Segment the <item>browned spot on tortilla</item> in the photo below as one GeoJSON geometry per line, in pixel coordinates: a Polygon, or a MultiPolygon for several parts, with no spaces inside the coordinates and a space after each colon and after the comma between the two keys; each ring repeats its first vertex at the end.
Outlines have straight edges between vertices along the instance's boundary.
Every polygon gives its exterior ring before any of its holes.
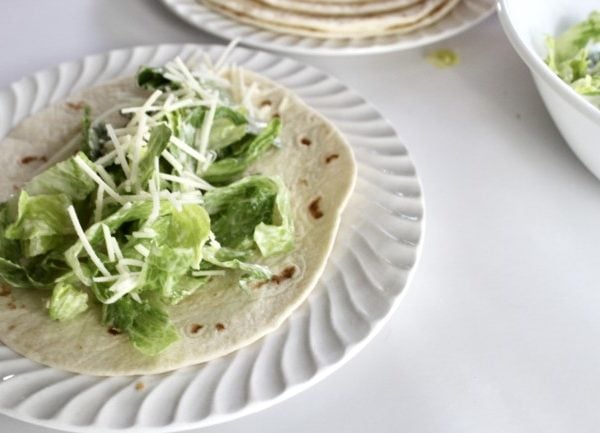
{"type": "Polygon", "coordinates": [[[215,325],[215,329],[220,332],[224,330],[225,330],[225,325],[221,323],[218,323],[215,325]]]}
{"type": "Polygon", "coordinates": [[[33,156],[26,156],[21,159],[21,163],[24,164],[28,164],[32,162],[39,161],[43,162],[47,162],[47,157],[42,155],[43,156],[37,156],[31,155],[33,156]]]}
{"type": "Polygon", "coordinates": [[[326,164],[328,164],[332,161],[340,157],[339,156],[338,154],[332,154],[328,156],[327,156],[325,160],[326,164]]]}
{"type": "Polygon", "coordinates": [[[8,308],[12,310],[16,309],[17,308],[17,304],[16,306],[15,302],[9,302],[7,305],[8,308]]]}
{"type": "Polygon", "coordinates": [[[272,118],[279,118],[281,117],[279,113],[274,113],[273,115],[272,113],[272,118]]]}
{"type": "Polygon", "coordinates": [[[309,206],[308,209],[312,217],[316,219],[320,219],[324,215],[320,208],[320,203],[321,197],[318,197],[312,201],[309,206]]]}
{"type": "Polygon", "coordinates": [[[16,327],[16,325],[12,324],[10,326],[9,324],[8,330],[11,331],[15,329],[16,327]]]}
{"type": "Polygon", "coordinates": [[[306,186],[308,185],[308,181],[305,179],[300,179],[299,182],[299,184],[306,186]]]}
{"type": "Polygon", "coordinates": [[[203,325],[195,323],[190,326],[190,332],[193,334],[197,334],[203,327],[203,325]]]}
{"type": "Polygon", "coordinates": [[[306,137],[303,137],[300,141],[300,143],[306,146],[310,146],[312,143],[310,139],[306,137]]]}
{"type": "Polygon", "coordinates": [[[271,277],[271,281],[277,284],[280,284],[281,282],[291,278],[294,276],[296,269],[294,266],[289,266],[285,268],[277,275],[275,275],[271,277]]]}
{"type": "Polygon", "coordinates": [[[260,106],[261,108],[266,107],[270,107],[272,104],[273,103],[269,100],[263,100],[260,104],[260,106]]]}
{"type": "Polygon", "coordinates": [[[66,102],[66,106],[74,110],[80,110],[85,107],[85,103],[80,101],[81,102],[66,102]]]}
{"type": "Polygon", "coordinates": [[[137,382],[135,385],[135,390],[139,391],[143,391],[145,387],[145,384],[142,382],[137,382]]]}
{"type": "Polygon", "coordinates": [[[11,287],[7,286],[0,286],[0,296],[9,296],[11,293],[11,287]]]}
{"type": "Polygon", "coordinates": [[[285,268],[278,274],[272,276],[269,280],[261,281],[253,288],[257,289],[270,282],[277,284],[279,284],[284,281],[293,277],[296,271],[296,267],[292,265],[285,268]]]}
{"type": "Polygon", "coordinates": [[[108,333],[112,335],[120,335],[121,333],[122,332],[118,329],[114,327],[109,327],[108,329],[108,333]]]}

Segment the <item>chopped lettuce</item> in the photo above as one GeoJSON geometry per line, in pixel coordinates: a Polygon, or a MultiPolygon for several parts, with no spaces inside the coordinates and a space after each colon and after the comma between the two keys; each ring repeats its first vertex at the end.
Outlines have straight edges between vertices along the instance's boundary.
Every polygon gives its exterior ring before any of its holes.
{"type": "Polygon", "coordinates": [[[294,234],[289,194],[280,178],[258,175],[244,176],[247,169],[273,148],[281,127],[279,118],[266,123],[250,117],[248,108],[233,104],[229,87],[220,88],[216,70],[205,80],[197,77],[181,62],[174,61],[163,68],[141,68],[137,77],[138,86],[154,91],[142,106],[127,108],[128,124],[118,127],[94,121],[89,107],[84,112],[79,153],[49,168],[26,184],[19,196],[0,206],[0,282],[21,289],[45,289],[50,319],[67,322],[100,304],[103,323],[128,335],[132,345],[144,355],[156,356],[180,337],[169,318],[166,307],[179,303],[200,290],[213,278],[237,280],[241,289],[248,289],[250,282],[272,278],[270,269],[262,264],[264,258],[289,252],[293,247],[294,234]],[[207,117],[215,96],[218,100],[212,119],[207,117]]]}
{"type": "Polygon", "coordinates": [[[281,121],[276,118],[271,120],[267,126],[257,135],[252,133],[247,133],[241,140],[222,150],[216,161],[206,170],[203,177],[209,182],[221,184],[230,182],[239,178],[247,168],[272,148],[281,128],[281,121]]]}
{"type": "Polygon", "coordinates": [[[88,294],[77,289],[73,285],[66,283],[60,282],[54,287],[48,307],[50,317],[55,320],[60,321],[67,321],[77,316],[87,310],[88,306],[87,302],[88,298],[88,294]]]}
{"type": "MultiPolygon", "coordinates": [[[[96,184],[77,164],[72,157],[49,168],[35,177],[25,185],[24,190],[28,193],[33,196],[45,194],[63,194],[75,201],[83,201],[97,188],[96,184]]],[[[90,161],[83,153],[78,154],[86,163],[90,161]]]]}
{"type": "Polygon", "coordinates": [[[291,212],[287,191],[281,180],[261,175],[253,175],[227,186],[215,189],[205,194],[205,205],[211,217],[212,223],[212,229],[220,243],[225,247],[244,250],[256,244],[263,256],[267,257],[278,254],[288,252],[293,248],[293,225],[291,219],[291,212]]]}
{"type": "Polygon", "coordinates": [[[546,62],[551,69],[564,81],[580,94],[588,96],[600,95],[600,51],[597,45],[600,41],[600,11],[593,11],[587,19],[575,25],[556,37],[547,36],[546,43],[548,52],[546,62]]]}
{"type": "Polygon", "coordinates": [[[166,148],[169,143],[169,140],[171,136],[171,130],[166,125],[162,124],[153,128],[151,131],[146,152],[139,163],[139,168],[138,183],[143,186],[150,178],[154,170],[154,161],[166,148]]]}
{"type": "Polygon", "coordinates": [[[66,209],[71,203],[70,199],[64,194],[54,194],[31,196],[24,189],[20,195],[18,205],[18,215],[17,220],[6,228],[4,235],[7,239],[22,240],[25,244],[24,253],[25,257],[30,257],[45,253],[50,250],[68,246],[74,239],[74,231],[69,219],[66,209]]]}
{"type": "Polygon", "coordinates": [[[89,106],[84,107],[84,114],[82,122],[82,133],[81,150],[86,156],[92,160],[97,159],[104,154],[104,147],[109,138],[108,137],[106,126],[103,122],[96,125],[92,125],[91,110],[89,106]]]}
{"type": "Polygon", "coordinates": [[[129,297],[125,297],[112,304],[103,304],[103,319],[105,323],[127,334],[134,347],[144,354],[150,356],[156,356],[166,349],[169,345],[178,340],[178,333],[163,308],[148,301],[139,303],[129,297]]]}
{"type": "Polygon", "coordinates": [[[173,87],[173,83],[165,77],[164,72],[161,68],[143,67],[138,71],[137,78],[137,83],[139,87],[149,89],[162,89],[170,87],[173,87]]]}
{"type": "MultiPolygon", "coordinates": [[[[209,138],[208,145],[210,149],[219,150],[239,141],[246,135],[248,122],[244,115],[228,107],[222,106],[215,109],[214,119],[209,138]]],[[[190,113],[186,121],[191,127],[187,127],[187,131],[193,132],[188,134],[187,141],[192,143],[195,139],[195,135],[201,130],[207,110],[206,107],[200,107],[190,113]]]]}

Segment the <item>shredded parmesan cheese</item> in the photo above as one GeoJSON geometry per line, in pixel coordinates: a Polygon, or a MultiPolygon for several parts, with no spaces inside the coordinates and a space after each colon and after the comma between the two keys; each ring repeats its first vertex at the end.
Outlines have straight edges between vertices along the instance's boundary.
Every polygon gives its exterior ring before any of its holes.
{"type": "Polygon", "coordinates": [[[81,242],[83,247],[94,264],[98,269],[104,276],[109,276],[111,275],[95,252],[89,241],[86,236],[80,223],[73,205],[70,205],[67,209],[68,214],[70,218],[76,233],[78,237],[81,242]]]}
{"type": "Polygon", "coordinates": [[[99,177],[97,173],[90,168],[88,164],[86,164],[77,154],[73,159],[82,170],[93,180],[100,186],[103,186],[106,193],[118,202],[123,204],[123,201],[118,193],[117,193],[99,177]]]}

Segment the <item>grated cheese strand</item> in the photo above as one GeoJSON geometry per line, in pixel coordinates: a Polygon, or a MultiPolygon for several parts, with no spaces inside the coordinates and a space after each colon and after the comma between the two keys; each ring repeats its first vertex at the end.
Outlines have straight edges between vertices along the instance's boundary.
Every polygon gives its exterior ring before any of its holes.
{"type": "Polygon", "coordinates": [[[200,133],[200,137],[199,142],[196,147],[199,149],[199,153],[203,156],[204,161],[198,161],[196,172],[198,174],[205,170],[204,162],[208,161],[205,155],[207,150],[211,130],[214,120],[216,109],[218,97],[215,93],[211,99],[210,107],[208,113],[204,117],[202,127],[200,133]]]}
{"type": "Polygon", "coordinates": [[[135,259],[128,258],[124,258],[118,261],[119,265],[130,266],[142,267],[146,264],[143,261],[135,259]]]}
{"type": "Polygon", "coordinates": [[[110,304],[114,303],[133,290],[137,285],[137,279],[134,275],[130,274],[129,275],[123,276],[114,283],[109,289],[111,291],[115,294],[105,301],[102,302],[105,304],[110,304]]]}
{"type": "Polygon", "coordinates": [[[130,176],[130,169],[125,155],[126,153],[124,147],[119,140],[113,127],[109,124],[106,125],[107,132],[115,149],[117,159],[121,168],[125,174],[128,179],[130,176]]]}
{"type": "Polygon", "coordinates": [[[159,158],[154,156],[154,171],[152,179],[149,183],[149,187],[152,197],[152,201],[153,205],[151,213],[145,225],[150,225],[155,222],[160,215],[160,183],[159,158]]]}
{"type": "Polygon", "coordinates": [[[231,53],[239,43],[241,38],[237,37],[230,42],[215,64],[214,66],[214,70],[218,72],[220,72],[221,68],[224,66],[227,59],[230,55],[231,53]]]}
{"type": "Polygon", "coordinates": [[[176,159],[174,155],[169,152],[168,150],[164,150],[161,154],[161,155],[176,171],[180,173],[182,172],[184,168],[182,164],[176,159]]]}
{"type": "Polygon", "coordinates": [[[136,244],[135,246],[134,244],[134,249],[144,257],[147,258],[150,254],[150,250],[143,245],[141,244],[136,244]]]}
{"type": "Polygon", "coordinates": [[[94,222],[99,222],[102,218],[103,209],[104,201],[104,186],[100,185],[97,190],[94,213],[94,222]]]}
{"type": "Polygon", "coordinates": [[[118,202],[122,204],[124,202],[118,193],[117,193],[99,177],[97,173],[89,167],[89,165],[84,162],[78,154],[73,159],[82,170],[93,180],[100,186],[101,185],[103,186],[106,193],[118,202]]]}
{"type": "Polygon", "coordinates": [[[170,142],[186,153],[193,158],[202,163],[205,162],[204,156],[197,151],[197,150],[190,146],[182,140],[177,137],[171,136],[170,142]]]}
{"type": "Polygon", "coordinates": [[[223,276],[226,274],[224,270],[207,270],[203,271],[192,271],[192,276],[198,277],[207,276],[223,276]]]}
{"type": "Polygon", "coordinates": [[[80,223],[73,205],[70,205],[67,209],[67,211],[77,235],[82,244],[83,247],[94,264],[98,269],[104,276],[109,276],[111,275],[95,252],[89,241],[86,236],[84,231],[80,223]]]}
{"type": "Polygon", "coordinates": [[[115,252],[114,245],[112,241],[113,237],[112,238],[111,233],[109,227],[105,224],[101,225],[104,237],[107,252],[108,256],[109,262],[114,262],[116,257],[115,256],[115,252]]]}

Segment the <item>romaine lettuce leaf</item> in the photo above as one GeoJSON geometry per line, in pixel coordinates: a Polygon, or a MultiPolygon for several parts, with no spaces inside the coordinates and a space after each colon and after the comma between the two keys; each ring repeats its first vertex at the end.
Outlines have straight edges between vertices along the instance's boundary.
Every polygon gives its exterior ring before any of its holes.
{"type": "Polygon", "coordinates": [[[129,296],[125,296],[113,304],[103,305],[103,317],[104,321],[107,325],[112,326],[123,332],[127,333],[134,347],[144,354],[150,356],[156,356],[166,349],[169,345],[178,340],[178,334],[175,328],[170,321],[167,314],[162,308],[147,301],[139,303],[135,301],[129,296]]]}
{"type": "Polygon", "coordinates": [[[87,302],[88,298],[88,294],[77,289],[71,284],[60,282],[55,285],[48,306],[50,317],[55,320],[62,321],[70,320],[83,312],[87,310],[88,306],[87,302]]]}
{"type": "Polygon", "coordinates": [[[89,106],[84,107],[84,113],[82,123],[82,132],[81,150],[86,156],[92,160],[95,160],[104,154],[104,146],[109,138],[107,132],[106,125],[103,123],[93,126],[91,116],[91,110],[89,106]]]}
{"type": "Polygon", "coordinates": [[[278,189],[274,212],[271,225],[264,222],[262,222],[256,226],[253,238],[263,257],[268,257],[289,252],[294,248],[294,230],[289,195],[287,190],[281,179],[277,178],[271,178],[276,182],[278,189]]]}
{"type": "MultiPolygon", "coordinates": [[[[91,193],[96,189],[97,185],[77,164],[72,157],[49,168],[34,178],[24,186],[24,190],[28,193],[33,196],[45,194],[64,194],[73,201],[82,201],[91,193]]],[[[81,152],[77,154],[86,162],[90,160],[81,152]]]]}
{"type": "MultiPolygon", "coordinates": [[[[244,115],[225,106],[221,106],[216,109],[212,126],[210,132],[208,143],[209,149],[218,150],[230,145],[242,139],[246,134],[248,121],[244,115]]],[[[186,121],[192,128],[186,129],[194,134],[188,132],[187,142],[191,144],[195,141],[195,135],[200,133],[203,125],[205,115],[208,111],[206,107],[199,107],[188,115],[186,121]]]]}
{"type": "Polygon", "coordinates": [[[160,155],[169,143],[171,135],[171,131],[168,126],[162,124],[154,127],[151,131],[146,151],[139,163],[138,181],[140,186],[145,186],[147,181],[150,179],[154,170],[154,159],[160,155]]]}
{"type": "Polygon", "coordinates": [[[6,228],[4,235],[7,239],[29,241],[23,251],[27,258],[41,254],[53,249],[68,245],[74,241],[74,230],[66,210],[71,203],[70,198],[63,194],[49,194],[30,196],[24,189],[20,195],[18,205],[18,215],[17,220],[6,228]]]}
{"type": "Polygon", "coordinates": [[[231,182],[236,179],[252,164],[271,148],[281,129],[281,121],[276,118],[271,120],[267,126],[257,135],[249,133],[245,135],[243,139],[237,142],[233,145],[225,148],[229,152],[223,152],[212,165],[211,164],[203,175],[204,179],[211,183],[220,184],[231,182]]]}
{"type": "Polygon", "coordinates": [[[220,244],[231,249],[247,249],[256,244],[263,256],[267,257],[289,251],[293,246],[293,227],[287,190],[280,179],[254,174],[230,185],[209,191],[204,195],[206,208],[211,217],[212,225],[212,230],[220,244]]]}
{"type": "MultiPolygon", "coordinates": [[[[208,239],[210,231],[210,220],[208,215],[202,207],[190,204],[183,206],[181,211],[175,210],[170,214],[159,219],[150,227],[158,234],[151,242],[150,253],[146,260],[140,279],[140,290],[154,290],[159,292],[163,300],[168,303],[176,303],[192,292],[190,283],[184,291],[179,289],[183,277],[189,272],[190,268],[198,268],[202,257],[202,248],[208,239]]],[[[194,284],[198,287],[202,284],[194,284]]]]}
{"type": "Polygon", "coordinates": [[[147,89],[162,89],[170,87],[171,88],[178,88],[175,84],[164,76],[164,72],[161,68],[143,67],[138,71],[137,78],[137,83],[139,87],[147,89]]]}

